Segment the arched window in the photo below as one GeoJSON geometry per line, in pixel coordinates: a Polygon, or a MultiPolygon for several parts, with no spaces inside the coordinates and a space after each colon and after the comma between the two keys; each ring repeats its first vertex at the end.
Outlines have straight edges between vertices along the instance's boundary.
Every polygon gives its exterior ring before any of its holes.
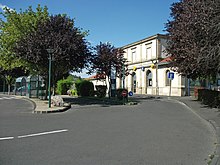
{"type": "Polygon", "coordinates": [[[149,69],[146,73],[146,85],[148,86],[152,86],[152,73],[149,69]]]}
{"type": "Polygon", "coordinates": [[[131,89],[135,94],[136,92],[136,87],[137,83],[136,78],[136,73],[134,71],[132,74],[132,87],[131,85],[132,89],[131,89]]]}
{"type": "Polygon", "coordinates": [[[168,69],[165,73],[165,84],[166,86],[170,86],[170,79],[168,78],[170,71],[168,69]]]}

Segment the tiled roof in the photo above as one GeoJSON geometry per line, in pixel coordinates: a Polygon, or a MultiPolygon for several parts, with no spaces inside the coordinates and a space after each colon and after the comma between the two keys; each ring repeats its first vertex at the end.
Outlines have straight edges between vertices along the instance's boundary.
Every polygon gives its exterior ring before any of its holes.
{"type": "Polygon", "coordinates": [[[95,75],[91,76],[87,79],[93,80],[91,79],[105,79],[105,75],[103,74],[97,74],[95,75]]]}
{"type": "Polygon", "coordinates": [[[174,59],[170,56],[166,58],[164,58],[164,59],[159,62],[161,63],[165,63],[174,61],[172,60],[174,59]]]}

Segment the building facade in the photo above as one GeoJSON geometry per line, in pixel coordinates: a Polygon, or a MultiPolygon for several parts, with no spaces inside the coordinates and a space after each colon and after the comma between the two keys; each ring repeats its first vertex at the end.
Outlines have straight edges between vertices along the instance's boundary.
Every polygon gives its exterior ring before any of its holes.
{"type": "Polygon", "coordinates": [[[124,51],[124,58],[127,59],[126,65],[128,65],[129,75],[125,77],[124,81],[121,79],[117,79],[117,88],[124,86],[126,88],[134,93],[139,94],[159,95],[176,96],[184,96],[186,93],[185,82],[185,78],[172,71],[168,66],[170,59],[169,55],[165,52],[167,44],[167,35],[157,34],[136,42],[129,44],[125,46],[121,47],[124,51]]]}

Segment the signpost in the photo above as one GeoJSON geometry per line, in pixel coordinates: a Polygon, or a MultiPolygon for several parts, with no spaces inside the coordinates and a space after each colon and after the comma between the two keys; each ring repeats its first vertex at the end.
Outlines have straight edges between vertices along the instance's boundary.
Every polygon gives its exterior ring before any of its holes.
{"type": "Polygon", "coordinates": [[[125,98],[127,95],[127,91],[125,90],[123,90],[121,94],[123,98],[123,103],[125,106],[125,98]]]}
{"type": "Polygon", "coordinates": [[[131,91],[127,94],[129,94],[129,96],[133,96],[133,92],[131,91]]]}
{"type": "Polygon", "coordinates": [[[171,80],[175,79],[174,78],[174,72],[169,72],[168,74],[168,78],[171,80]]]}
{"type": "Polygon", "coordinates": [[[170,87],[169,92],[169,96],[171,96],[171,89],[172,81],[174,78],[174,72],[169,72],[168,74],[168,78],[170,81],[170,87]]]}
{"type": "Polygon", "coordinates": [[[127,96],[127,91],[125,90],[122,91],[122,96],[125,97],[127,96]]]}

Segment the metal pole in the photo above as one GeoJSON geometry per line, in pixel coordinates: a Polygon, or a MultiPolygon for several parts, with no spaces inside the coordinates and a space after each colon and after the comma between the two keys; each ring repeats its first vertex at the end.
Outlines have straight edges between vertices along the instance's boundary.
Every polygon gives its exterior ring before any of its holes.
{"type": "Polygon", "coordinates": [[[158,60],[156,63],[156,95],[158,95],[158,60]]]}
{"type": "Polygon", "coordinates": [[[49,99],[48,97],[49,100],[48,105],[50,109],[51,107],[51,59],[52,61],[51,57],[51,53],[49,53],[49,75],[48,80],[49,78],[48,87],[48,93],[49,99]]]}
{"type": "Polygon", "coordinates": [[[124,61],[123,64],[123,78],[122,87],[124,90],[125,86],[125,70],[124,61]]]}
{"type": "Polygon", "coordinates": [[[37,98],[39,98],[39,73],[37,76],[37,98]]]}
{"type": "Polygon", "coordinates": [[[188,77],[188,96],[190,96],[190,79],[188,77]]]}
{"type": "Polygon", "coordinates": [[[169,82],[170,80],[170,87],[169,92],[169,96],[171,96],[171,88],[172,80],[170,78],[169,82]]]}
{"type": "Polygon", "coordinates": [[[159,53],[159,45],[158,47],[159,43],[158,44],[159,40],[158,36],[157,34],[156,45],[156,95],[158,95],[158,65],[159,59],[158,61],[159,53]]]}

